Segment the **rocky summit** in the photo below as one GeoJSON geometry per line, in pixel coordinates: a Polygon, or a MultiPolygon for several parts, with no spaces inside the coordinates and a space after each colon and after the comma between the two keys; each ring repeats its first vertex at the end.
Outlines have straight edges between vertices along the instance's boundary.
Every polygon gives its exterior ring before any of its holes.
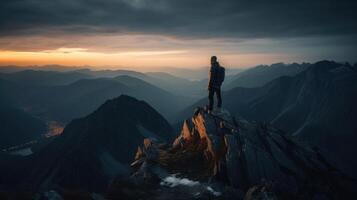
{"type": "Polygon", "coordinates": [[[209,113],[203,108],[197,108],[190,120],[184,121],[181,132],[171,145],[159,141],[155,139],[145,138],[143,145],[139,146],[134,161],[131,165],[133,172],[130,178],[116,178],[109,187],[106,197],[110,199],[157,199],[289,199],[348,199],[353,195],[350,189],[354,187],[355,182],[347,177],[334,167],[320,154],[318,149],[314,149],[296,140],[291,136],[273,127],[269,124],[250,122],[243,120],[237,120],[224,110],[216,111],[209,113]]]}

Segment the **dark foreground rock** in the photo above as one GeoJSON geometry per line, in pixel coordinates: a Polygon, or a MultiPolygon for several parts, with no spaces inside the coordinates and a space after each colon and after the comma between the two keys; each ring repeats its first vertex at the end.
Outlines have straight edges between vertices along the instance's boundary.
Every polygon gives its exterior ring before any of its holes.
{"type": "Polygon", "coordinates": [[[184,122],[181,133],[171,145],[164,144],[154,139],[145,139],[143,146],[139,147],[132,166],[134,172],[130,178],[118,178],[112,183],[107,192],[106,197],[111,199],[248,199],[349,199],[353,196],[354,181],[345,176],[326,161],[317,149],[313,149],[278,130],[268,124],[254,123],[241,120],[236,120],[225,111],[208,114],[203,108],[198,108],[191,119],[184,122]]]}
{"type": "Polygon", "coordinates": [[[354,199],[356,182],[343,174],[332,165],[320,154],[318,149],[312,148],[268,124],[236,120],[226,111],[216,111],[210,114],[201,108],[196,109],[191,119],[184,122],[180,134],[169,144],[171,128],[165,119],[147,104],[127,96],[122,96],[107,102],[92,114],[84,118],[75,120],[66,127],[63,134],[32,155],[22,157],[0,153],[0,199],[65,199],[140,199],[159,200],[170,199],[174,200],[185,199],[243,199],[247,200],[260,199],[354,199]]]}

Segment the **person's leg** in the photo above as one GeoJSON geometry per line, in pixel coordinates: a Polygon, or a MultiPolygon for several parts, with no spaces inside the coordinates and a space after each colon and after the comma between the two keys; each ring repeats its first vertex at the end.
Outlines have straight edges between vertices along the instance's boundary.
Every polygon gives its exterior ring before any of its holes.
{"type": "Polygon", "coordinates": [[[209,94],[208,99],[209,97],[209,103],[208,110],[212,111],[214,103],[214,89],[209,89],[209,94]]]}
{"type": "Polygon", "coordinates": [[[220,108],[222,107],[222,101],[221,94],[221,90],[219,87],[217,90],[216,88],[216,93],[218,104],[217,102],[217,107],[220,108]]]}

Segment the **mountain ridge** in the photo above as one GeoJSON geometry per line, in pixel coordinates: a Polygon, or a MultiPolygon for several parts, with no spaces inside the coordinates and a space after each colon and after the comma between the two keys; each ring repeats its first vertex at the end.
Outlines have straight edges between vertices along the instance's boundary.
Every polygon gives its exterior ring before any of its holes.
{"type": "Polygon", "coordinates": [[[276,63],[271,65],[259,65],[255,67],[246,70],[236,75],[231,78],[232,80],[222,87],[226,90],[229,90],[238,87],[246,87],[251,88],[258,87],[262,86],[270,81],[274,80],[276,78],[283,76],[293,76],[309,68],[310,63],[300,63],[302,64],[294,63],[290,64],[280,63],[276,63]]]}

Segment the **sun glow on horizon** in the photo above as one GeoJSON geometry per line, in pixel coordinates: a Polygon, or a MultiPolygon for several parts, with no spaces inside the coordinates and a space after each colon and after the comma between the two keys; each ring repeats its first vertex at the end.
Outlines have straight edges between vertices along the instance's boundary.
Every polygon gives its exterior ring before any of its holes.
{"type": "Polygon", "coordinates": [[[218,56],[221,64],[228,67],[236,67],[243,68],[250,67],[261,64],[270,64],[276,62],[287,62],[299,60],[288,54],[282,53],[269,48],[274,41],[265,39],[243,40],[238,40],[227,38],[205,38],[201,39],[179,38],[162,35],[123,34],[121,35],[63,35],[59,37],[43,36],[13,37],[8,37],[0,38],[0,65],[49,65],[53,64],[69,66],[89,66],[95,69],[138,68],[146,70],[157,67],[198,68],[210,65],[209,60],[212,55],[218,56]]]}
{"type": "Polygon", "coordinates": [[[0,51],[0,64],[29,65],[43,65],[50,64],[73,65],[80,65],[101,66],[105,65],[110,66],[144,66],[142,67],[151,66],[162,66],[166,64],[165,60],[174,63],[180,63],[179,59],[175,60],[175,57],[180,54],[187,53],[187,51],[183,50],[155,51],[137,51],[115,52],[107,53],[109,52],[96,52],[83,48],[60,48],[53,50],[47,50],[35,52],[19,51],[0,51]]]}
{"type": "MultiPolygon", "coordinates": [[[[107,52],[99,52],[91,51],[85,48],[67,48],[64,47],[53,50],[46,50],[34,52],[26,51],[0,51],[0,65],[46,65],[55,64],[69,66],[91,66],[95,69],[104,69],[102,68],[115,69],[124,67],[128,68],[132,67],[139,68],[164,67],[196,68],[210,65],[209,64],[209,58],[212,54],[201,52],[195,52],[188,50],[177,50],[155,51],[139,51],[107,52]]],[[[258,62],[261,63],[272,63],[282,55],[264,54],[253,53],[251,54],[213,54],[219,56],[222,64],[231,67],[249,67],[254,65],[258,62]]]]}

